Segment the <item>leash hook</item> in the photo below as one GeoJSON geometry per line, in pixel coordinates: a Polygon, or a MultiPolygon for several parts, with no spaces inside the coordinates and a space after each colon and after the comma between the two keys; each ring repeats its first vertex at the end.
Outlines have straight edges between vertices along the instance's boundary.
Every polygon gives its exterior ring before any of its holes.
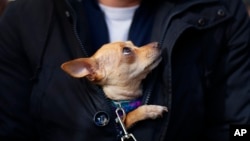
{"type": "Polygon", "coordinates": [[[132,141],[137,141],[133,134],[132,133],[128,133],[125,127],[123,122],[124,122],[126,117],[126,113],[122,107],[121,106],[117,108],[115,112],[116,112],[116,115],[118,119],[119,124],[120,124],[124,134],[121,138],[121,141],[125,141],[123,140],[128,139],[132,138],[134,140],[132,141]],[[120,113],[122,113],[122,120],[119,114],[120,113]]]}

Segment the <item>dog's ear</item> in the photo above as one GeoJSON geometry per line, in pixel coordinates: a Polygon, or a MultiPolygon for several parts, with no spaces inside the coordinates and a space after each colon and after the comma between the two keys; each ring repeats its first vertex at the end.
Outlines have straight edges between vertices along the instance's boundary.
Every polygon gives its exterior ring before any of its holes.
{"type": "Polygon", "coordinates": [[[86,76],[89,80],[93,81],[94,77],[93,75],[95,74],[94,70],[95,65],[95,61],[93,59],[89,58],[81,58],[73,60],[63,63],[61,66],[61,68],[67,73],[73,77],[77,78],[81,78],[86,76]]]}

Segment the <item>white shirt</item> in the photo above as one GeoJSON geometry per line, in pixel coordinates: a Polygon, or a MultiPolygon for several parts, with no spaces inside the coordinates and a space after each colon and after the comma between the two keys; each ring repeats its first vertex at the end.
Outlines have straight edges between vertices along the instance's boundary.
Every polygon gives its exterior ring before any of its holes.
{"type": "Polygon", "coordinates": [[[105,18],[108,28],[110,42],[121,41],[127,41],[128,37],[129,31],[132,21],[135,11],[139,6],[139,5],[134,6],[130,7],[112,7],[101,4],[99,4],[102,11],[104,12],[105,18]]]}

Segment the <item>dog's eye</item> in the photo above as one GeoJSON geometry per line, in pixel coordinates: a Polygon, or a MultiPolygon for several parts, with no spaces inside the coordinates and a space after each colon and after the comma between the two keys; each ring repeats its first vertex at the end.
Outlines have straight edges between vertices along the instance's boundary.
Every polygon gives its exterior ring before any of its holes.
{"type": "Polygon", "coordinates": [[[124,55],[128,55],[131,54],[132,51],[131,48],[127,47],[124,47],[122,51],[124,55]]]}

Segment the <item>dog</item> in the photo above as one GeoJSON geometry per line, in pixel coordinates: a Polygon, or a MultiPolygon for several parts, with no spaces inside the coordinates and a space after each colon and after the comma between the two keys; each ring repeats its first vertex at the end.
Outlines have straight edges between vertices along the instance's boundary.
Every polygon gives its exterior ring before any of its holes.
{"type": "MultiPolygon", "coordinates": [[[[130,41],[126,41],[124,42],[117,42],[109,43],[105,44],[94,53],[91,57],[85,58],[80,58],[68,61],[62,64],[61,67],[64,71],[73,77],[78,78],[86,77],[90,81],[96,84],[101,86],[107,98],[108,98],[115,102],[124,101],[132,101],[142,96],[142,86],[141,82],[161,61],[161,51],[159,47],[157,42],[153,42],[148,44],[141,47],[137,47],[130,41]]],[[[123,120],[125,128],[129,128],[137,122],[147,119],[155,119],[162,116],[164,112],[168,111],[167,107],[163,106],[155,105],[140,105],[125,115],[127,117],[123,120]]]]}

